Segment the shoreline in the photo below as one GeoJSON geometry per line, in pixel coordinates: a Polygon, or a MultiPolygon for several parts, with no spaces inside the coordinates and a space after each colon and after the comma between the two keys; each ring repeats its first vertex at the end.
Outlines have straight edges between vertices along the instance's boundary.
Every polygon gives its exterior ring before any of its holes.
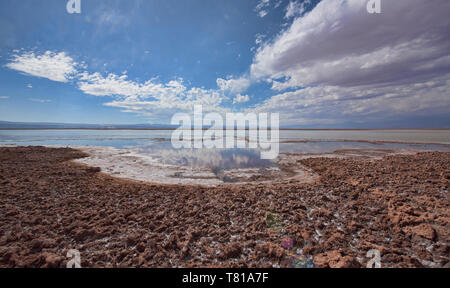
{"type": "MultiPolygon", "coordinates": [[[[115,178],[159,185],[201,186],[211,188],[221,186],[256,185],[263,184],[312,183],[318,179],[318,175],[300,163],[301,160],[313,158],[337,158],[341,159],[352,158],[357,158],[365,160],[380,160],[385,156],[406,155],[413,155],[421,152],[434,151],[428,150],[407,148],[403,149],[361,148],[338,149],[330,152],[307,153],[291,152],[281,152],[276,161],[270,166],[261,166],[219,169],[211,161],[210,166],[192,166],[180,164],[167,164],[162,158],[172,159],[179,158],[177,150],[160,155],[142,153],[136,148],[117,148],[109,146],[64,146],[58,145],[32,146],[0,145],[0,148],[38,147],[55,148],[68,148],[78,150],[86,154],[86,156],[71,162],[97,168],[105,174],[115,178]]],[[[200,151],[198,155],[194,149],[193,154],[182,155],[181,157],[198,157],[208,159],[215,159],[217,151],[213,150],[200,151]]],[[[450,145],[440,144],[431,144],[449,148],[450,145]]],[[[439,150],[435,151],[447,152],[439,150]]]]}
{"type": "MultiPolygon", "coordinates": [[[[0,128],[0,131],[21,130],[101,130],[116,130],[120,131],[127,130],[133,131],[135,130],[140,131],[138,130],[145,131],[173,131],[181,128],[0,128]]],[[[397,131],[401,132],[402,131],[406,131],[411,132],[415,131],[422,132],[427,131],[440,132],[438,131],[446,132],[450,132],[450,129],[306,129],[284,128],[280,128],[279,131],[327,131],[325,132],[334,131],[358,131],[356,132],[365,131],[390,131],[392,132],[397,131]]],[[[249,129],[238,128],[237,130],[247,130],[249,129]]],[[[190,129],[186,128],[185,130],[193,130],[195,129],[190,129]]],[[[209,130],[207,127],[202,130],[209,130]]],[[[223,129],[216,129],[219,130],[225,130],[223,129]]]]}
{"type": "MultiPolygon", "coordinates": [[[[417,145],[435,145],[442,146],[450,148],[450,144],[441,142],[412,142],[400,141],[378,140],[358,140],[338,139],[334,139],[332,140],[297,140],[299,141],[294,140],[284,141],[280,140],[280,144],[286,144],[305,143],[326,142],[332,142],[353,143],[365,143],[377,145],[390,144],[396,144],[417,145]]],[[[282,139],[284,138],[279,138],[282,139]]]]}
{"type": "Polygon", "coordinates": [[[0,151],[0,211],[4,216],[0,221],[0,267],[65,267],[67,250],[74,249],[80,250],[82,267],[292,267],[293,258],[318,267],[365,267],[368,261],[366,254],[371,249],[379,249],[383,267],[449,267],[450,221],[449,183],[450,179],[450,152],[426,152],[413,155],[387,155],[376,161],[364,158],[312,158],[295,160],[320,176],[316,181],[309,183],[283,183],[212,187],[149,184],[114,178],[102,173],[100,169],[71,162],[87,156],[84,152],[68,148],[22,147],[2,147],[0,151]]]}
{"type": "MultiPolygon", "coordinates": [[[[311,183],[317,180],[318,176],[298,161],[313,158],[356,158],[368,160],[381,160],[384,156],[405,155],[411,155],[428,151],[417,149],[372,149],[368,148],[342,149],[328,152],[314,153],[281,152],[273,166],[247,167],[222,169],[206,166],[200,166],[192,167],[184,165],[166,164],[159,159],[158,155],[141,153],[138,149],[129,148],[123,149],[106,146],[62,146],[58,145],[36,146],[16,146],[0,145],[7,148],[23,147],[69,148],[83,152],[87,156],[71,162],[97,168],[105,174],[115,178],[159,185],[202,186],[211,188],[226,185],[247,185],[291,183],[311,183]]],[[[170,158],[174,156],[169,154],[163,157],[170,158]]]]}
{"type": "MultiPolygon", "coordinates": [[[[280,144],[325,143],[334,143],[338,142],[345,143],[364,143],[376,145],[390,144],[419,145],[435,145],[450,148],[450,142],[438,141],[422,141],[424,142],[416,141],[394,140],[379,140],[357,139],[316,139],[283,140],[286,139],[293,139],[290,137],[280,137],[279,140],[280,144]]],[[[5,129],[0,129],[0,131],[13,131],[15,130],[20,131],[29,130],[31,131],[40,130],[44,131],[49,130],[86,130],[125,131],[127,130],[132,131],[174,131],[169,129],[5,129]]],[[[375,131],[408,131],[406,130],[297,130],[300,131],[339,131],[343,132],[348,131],[368,131],[366,132],[375,131]]],[[[134,138],[132,139],[150,140],[158,142],[171,142],[170,138],[155,137],[155,138],[147,137],[149,138],[134,138]]],[[[29,146],[45,146],[54,147],[58,146],[65,147],[79,147],[75,145],[26,145],[29,146]]],[[[0,147],[15,146],[20,147],[24,145],[10,144],[0,144],[0,147]]],[[[409,130],[409,132],[417,131],[420,132],[427,131],[434,132],[438,130],[409,130]]],[[[35,140],[25,141],[23,142],[42,142],[46,140],[35,140]]],[[[250,142],[247,136],[245,138],[246,142],[250,142]]],[[[439,130],[445,132],[450,132],[450,130],[439,130]]],[[[287,130],[279,129],[282,131],[289,131],[287,130]]],[[[69,140],[75,140],[74,138],[69,140]]]]}

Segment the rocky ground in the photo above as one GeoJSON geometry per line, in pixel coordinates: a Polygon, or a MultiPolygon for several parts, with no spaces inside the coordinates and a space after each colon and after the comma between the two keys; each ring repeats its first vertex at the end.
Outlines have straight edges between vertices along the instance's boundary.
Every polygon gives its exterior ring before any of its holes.
{"type": "Polygon", "coordinates": [[[65,267],[68,260],[66,254],[71,249],[80,250],[82,267],[365,267],[368,261],[367,252],[372,249],[380,250],[382,267],[450,267],[450,203],[449,199],[450,153],[433,152],[410,155],[385,156],[381,160],[353,158],[320,158],[302,159],[298,162],[320,176],[314,183],[304,184],[297,183],[246,185],[227,185],[211,188],[184,186],[155,185],[116,179],[101,173],[100,169],[76,164],[70,161],[87,155],[79,151],[63,148],[23,147],[19,148],[0,148],[0,267],[65,267]]]}

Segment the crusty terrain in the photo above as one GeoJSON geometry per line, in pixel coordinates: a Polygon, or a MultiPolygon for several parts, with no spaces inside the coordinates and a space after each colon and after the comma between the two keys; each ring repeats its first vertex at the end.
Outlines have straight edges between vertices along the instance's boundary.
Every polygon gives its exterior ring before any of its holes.
{"type": "Polygon", "coordinates": [[[19,148],[0,148],[0,267],[65,267],[68,260],[65,255],[69,249],[79,249],[83,267],[204,267],[231,266],[246,267],[291,266],[290,257],[295,254],[313,262],[315,267],[364,267],[368,260],[365,253],[372,249],[380,250],[382,267],[449,267],[450,243],[450,203],[449,199],[450,153],[421,153],[414,155],[386,156],[382,160],[317,158],[299,160],[300,164],[311,169],[321,177],[313,184],[230,185],[213,188],[154,185],[116,179],[99,173],[99,169],[79,165],[68,160],[87,156],[76,150],[61,148],[23,147],[19,148]]]}

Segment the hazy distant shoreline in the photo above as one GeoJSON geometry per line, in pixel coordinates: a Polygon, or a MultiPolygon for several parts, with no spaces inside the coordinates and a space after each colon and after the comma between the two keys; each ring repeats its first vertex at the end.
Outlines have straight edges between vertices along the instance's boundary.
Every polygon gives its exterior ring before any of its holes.
{"type": "MultiPolygon", "coordinates": [[[[0,130],[6,131],[11,130],[126,130],[147,131],[174,131],[180,128],[0,128],[0,130]]],[[[286,128],[281,128],[278,130],[285,131],[446,131],[444,132],[450,131],[450,129],[381,129],[383,128],[377,129],[308,129],[286,128]]],[[[250,130],[248,129],[239,128],[235,130],[250,130]]],[[[211,128],[205,128],[202,130],[208,130],[211,128]]],[[[219,130],[227,130],[225,129],[216,129],[219,130]]],[[[190,130],[187,127],[186,130],[190,130]]]]}
{"type": "MultiPolygon", "coordinates": [[[[71,123],[36,122],[18,122],[0,121],[0,131],[17,130],[107,130],[116,130],[145,131],[171,131],[180,129],[180,125],[160,124],[93,124],[71,123]]],[[[366,128],[301,128],[281,126],[278,130],[285,131],[450,131],[450,127],[446,128],[366,128]]],[[[203,127],[204,130],[209,130],[209,127],[203,127]]],[[[239,130],[244,128],[238,128],[239,130]]]]}

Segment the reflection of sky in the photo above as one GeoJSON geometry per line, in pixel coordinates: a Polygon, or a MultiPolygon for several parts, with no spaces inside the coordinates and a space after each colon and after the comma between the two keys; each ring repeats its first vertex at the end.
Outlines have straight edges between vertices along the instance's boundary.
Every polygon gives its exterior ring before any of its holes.
{"type": "Polygon", "coordinates": [[[138,148],[139,153],[149,154],[166,164],[175,165],[195,167],[206,167],[226,169],[275,166],[275,162],[260,159],[261,155],[259,150],[255,149],[178,149],[180,150],[172,149],[170,144],[166,142],[161,143],[156,143],[138,148]]]}

